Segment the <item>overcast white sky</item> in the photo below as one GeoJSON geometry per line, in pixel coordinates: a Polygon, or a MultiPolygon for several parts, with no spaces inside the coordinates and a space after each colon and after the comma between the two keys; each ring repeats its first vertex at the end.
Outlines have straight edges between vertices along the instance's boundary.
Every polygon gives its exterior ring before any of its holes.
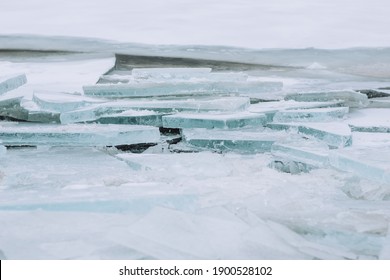
{"type": "Polygon", "coordinates": [[[379,46],[390,46],[390,35],[388,31],[390,24],[390,0],[384,0],[256,0],[124,0],[1,0],[0,9],[0,34],[65,35],[102,38],[130,42],[158,44],[198,44],[238,46],[256,48],[296,48],[309,47],[340,48],[362,46],[374,47],[379,46]]]}

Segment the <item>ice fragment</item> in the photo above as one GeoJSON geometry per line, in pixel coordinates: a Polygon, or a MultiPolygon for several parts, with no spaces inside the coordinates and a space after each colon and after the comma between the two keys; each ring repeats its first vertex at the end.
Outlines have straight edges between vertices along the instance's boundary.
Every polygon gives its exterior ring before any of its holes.
{"type": "Polygon", "coordinates": [[[21,74],[17,75],[4,77],[0,77],[0,95],[4,93],[17,88],[27,83],[27,79],[25,74],[21,74]]]}

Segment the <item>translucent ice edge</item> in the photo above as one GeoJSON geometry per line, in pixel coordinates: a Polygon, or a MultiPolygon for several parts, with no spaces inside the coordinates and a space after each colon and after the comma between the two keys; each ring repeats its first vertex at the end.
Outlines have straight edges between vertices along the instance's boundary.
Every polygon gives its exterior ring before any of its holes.
{"type": "Polygon", "coordinates": [[[213,129],[211,128],[227,129],[243,127],[248,126],[263,126],[267,123],[267,118],[264,114],[260,114],[245,112],[240,112],[232,114],[187,114],[181,113],[162,117],[163,123],[163,127],[170,128],[204,128],[213,129]]]}
{"type": "Polygon", "coordinates": [[[0,145],[0,157],[5,155],[7,150],[5,146],[1,145],[1,142],[0,145]]]}
{"type": "Polygon", "coordinates": [[[279,130],[288,130],[311,137],[313,137],[326,143],[331,147],[335,147],[336,148],[340,147],[344,147],[352,145],[352,136],[350,128],[346,125],[342,124],[328,123],[271,123],[266,125],[272,129],[279,130]]]}
{"type": "Polygon", "coordinates": [[[280,90],[284,84],[280,82],[247,81],[243,82],[225,81],[219,82],[198,80],[194,82],[185,81],[165,82],[149,82],[125,84],[103,84],[83,87],[84,94],[88,96],[95,96],[109,98],[150,97],[163,96],[193,95],[212,94],[228,94],[232,93],[237,94],[254,94],[262,92],[268,92],[274,90],[280,90]]]}
{"type": "Polygon", "coordinates": [[[369,103],[367,95],[353,91],[330,91],[326,92],[302,93],[288,94],[285,98],[285,100],[306,101],[314,101],[319,102],[323,101],[342,100],[346,106],[351,107],[366,107],[369,103]]]}
{"type": "Polygon", "coordinates": [[[17,75],[5,77],[0,77],[0,95],[6,92],[10,91],[19,87],[27,83],[27,78],[25,74],[19,74],[17,75]]]}
{"type": "Polygon", "coordinates": [[[37,145],[70,146],[103,146],[126,145],[144,143],[154,143],[159,142],[160,136],[158,128],[146,126],[101,125],[99,124],[80,125],[74,124],[70,125],[28,124],[0,125],[0,139],[4,145],[37,145]]]}
{"type": "Polygon", "coordinates": [[[163,125],[162,117],[167,114],[150,111],[144,110],[139,111],[133,110],[129,110],[121,113],[103,116],[91,122],[103,124],[114,124],[137,125],[145,125],[149,126],[162,127],[163,125]]]}
{"type": "Polygon", "coordinates": [[[245,110],[249,105],[249,98],[245,97],[227,97],[223,98],[201,99],[173,100],[128,101],[123,101],[109,102],[98,105],[89,106],[78,110],[62,113],[60,117],[62,124],[89,121],[93,121],[113,114],[117,114],[129,110],[150,110],[162,113],[169,113],[181,111],[207,112],[208,111],[224,111],[228,112],[241,111],[245,110]]]}
{"type": "Polygon", "coordinates": [[[97,99],[74,94],[61,93],[55,92],[34,92],[32,100],[43,109],[53,111],[59,112],[63,112],[75,110],[81,107],[87,106],[93,104],[106,102],[105,100],[97,99]]]}
{"type": "Polygon", "coordinates": [[[20,120],[27,120],[28,118],[28,112],[21,104],[23,99],[22,95],[18,97],[0,97],[0,116],[5,117],[9,117],[14,118],[20,120]]]}

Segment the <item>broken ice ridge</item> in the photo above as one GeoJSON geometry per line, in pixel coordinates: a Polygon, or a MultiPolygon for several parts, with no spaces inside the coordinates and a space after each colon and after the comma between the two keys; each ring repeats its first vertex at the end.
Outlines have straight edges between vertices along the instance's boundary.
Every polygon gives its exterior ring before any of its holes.
{"type": "Polygon", "coordinates": [[[265,125],[267,121],[267,117],[263,114],[259,114],[246,112],[238,112],[238,113],[200,114],[190,114],[180,113],[162,117],[163,127],[170,128],[206,128],[211,129],[215,128],[224,129],[228,129],[244,127],[261,127],[265,125]]]}
{"type": "Polygon", "coordinates": [[[18,75],[8,76],[4,77],[0,77],[0,95],[6,92],[10,91],[19,87],[27,83],[27,79],[25,74],[20,74],[18,75]]]}
{"type": "Polygon", "coordinates": [[[369,103],[367,95],[358,92],[347,90],[349,91],[333,91],[321,92],[299,93],[289,94],[285,96],[285,100],[305,101],[307,102],[314,101],[318,102],[331,101],[343,101],[344,106],[351,107],[358,107],[356,108],[366,107],[369,103]]]}
{"type": "Polygon", "coordinates": [[[195,146],[218,151],[234,151],[242,153],[262,153],[271,151],[271,147],[274,142],[284,140],[289,134],[282,132],[274,132],[243,130],[224,130],[212,129],[214,130],[206,129],[182,129],[182,136],[186,143],[195,146]]]}
{"type": "Polygon", "coordinates": [[[141,100],[133,101],[121,101],[123,102],[116,101],[104,103],[97,105],[90,106],[73,111],[65,112],[61,114],[60,118],[62,124],[79,122],[94,121],[100,118],[130,110],[149,110],[161,113],[170,113],[182,111],[204,112],[213,111],[232,112],[245,110],[249,105],[249,98],[243,97],[227,97],[223,98],[175,100],[153,100],[145,101],[141,100]]]}
{"type": "Polygon", "coordinates": [[[334,121],[342,118],[346,116],[349,111],[349,107],[335,107],[333,108],[327,108],[305,109],[297,109],[285,110],[276,112],[273,118],[273,122],[282,122],[280,123],[289,122],[323,122],[334,121]]]}
{"type": "Polygon", "coordinates": [[[352,145],[352,139],[351,130],[348,125],[340,123],[270,123],[266,125],[272,129],[279,130],[286,130],[307,136],[312,137],[327,143],[330,147],[335,148],[344,147],[352,145]]]}
{"type": "Polygon", "coordinates": [[[160,141],[160,136],[158,128],[146,126],[101,125],[97,124],[82,125],[80,124],[64,125],[38,124],[27,123],[21,124],[9,123],[5,124],[0,124],[0,139],[4,145],[30,145],[39,146],[43,145],[52,146],[109,146],[126,145],[144,143],[156,143],[160,141]]]}

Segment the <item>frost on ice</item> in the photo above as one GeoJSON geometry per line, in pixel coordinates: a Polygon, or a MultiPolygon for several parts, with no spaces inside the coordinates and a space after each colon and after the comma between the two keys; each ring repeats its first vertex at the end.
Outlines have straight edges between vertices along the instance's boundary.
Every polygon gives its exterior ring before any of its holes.
{"type": "MultiPolygon", "coordinates": [[[[311,49],[297,62],[294,50],[282,53],[285,60],[310,67],[295,67],[278,64],[273,50],[261,52],[246,50],[238,55],[236,49],[224,49],[235,61],[223,61],[219,53],[202,46],[195,52],[173,46],[164,53],[173,57],[157,58],[141,56],[143,50],[131,45],[118,46],[127,54],[118,55],[114,67],[112,58],[116,45],[107,54],[102,50],[111,44],[105,43],[104,47],[83,45],[84,54],[44,54],[41,59],[17,63],[12,55],[3,55],[9,62],[0,64],[1,74],[10,78],[0,78],[0,237],[0,258],[17,259],[35,258],[56,259],[352,259],[389,258],[390,182],[389,168],[390,156],[389,100],[386,94],[379,95],[372,92],[387,93],[388,77],[341,72],[354,64],[355,56],[337,63],[327,63],[327,56],[315,55],[316,60],[310,61],[311,49]],[[25,74],[13,75],[24,68],[25,74]]],[[[159,53],[161,49],[148,48],[151,53],[159,53]]]]}

